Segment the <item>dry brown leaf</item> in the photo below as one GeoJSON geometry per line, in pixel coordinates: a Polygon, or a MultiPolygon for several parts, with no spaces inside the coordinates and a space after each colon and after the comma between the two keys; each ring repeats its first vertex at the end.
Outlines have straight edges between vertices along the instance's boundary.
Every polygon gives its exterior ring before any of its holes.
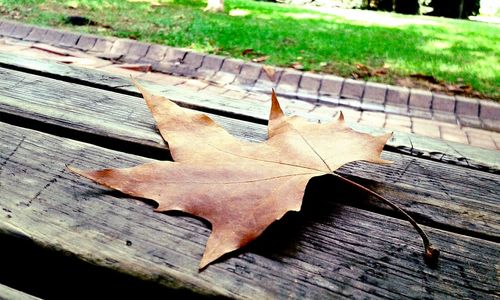
{"type": "Polygon", "coordinates": [[[297,62],[292,62],[291,66],[290,64],[291,68],[298,70],[304,70],[304,66],[301,63],[297,62]]]}
{"type": "Polygon", "coordinates": [[[266,61],[269,57],[269,55],[264,55],[266,56],[260,56],[252,59],[252,62],[260,63],[266,61]]]}
{"type": "Polygon", "coordinates": [[[274,68],[266,65],[265,65],[262,67],[264,72],[267,76],[272,82],[275,82],[276,78],[276,72],[274,68]]]}
{"type": "Polygon", "coordinates": [[[205,219],[212,224],[212,230],[199,268],[203,268],[221,256],[244,246],[256,238],[273,222],[280,219],[287,211],[300,211],[306,184],[313,177],[331,173],[346,163],[361,160],[377,163],[389,163],[380,158],[381,151],[391,134],[376,137],[354,131],[347,126],[341,113],[338,120],[325,124],[311,123],[297,116],[285,117],[273,91],[268,130],[268,140],[261,143],[246,142],[232,136],[204,114],[180,107],[164,97],[153,95],[136,83],[155,119],[160,133],[169,146],[174,162],[158,161],[124,169],[106,169],[95,171],[84,171],[71,167],[72,171],[103,185],[133,196],[154,200],[159,204],[157,212],[177,210],[186,212],[205,219]]]}
{"type": "Polygon", "coordinates": [[[242,52],[242,55],[248,55],[254,52],[254,49],[250,48],[246,48],[248,49],[244,49],[242,52]]]}
{"type": "Polygon", "coordinates": [[[143,63],[141,64],[116,64],[117,67],[124,69],[142,72],[151,72],[152,68],[152,66],[151,64],[143,63]]]}

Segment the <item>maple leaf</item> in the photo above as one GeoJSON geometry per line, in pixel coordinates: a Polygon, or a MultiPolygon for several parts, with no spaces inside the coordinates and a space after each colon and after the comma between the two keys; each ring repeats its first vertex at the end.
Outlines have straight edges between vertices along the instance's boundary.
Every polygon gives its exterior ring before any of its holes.
{"type": "Polygon", "coordinates": [[[107,187],[118,190],[126,194],[156,201],[159,205],[155,210],[159,212],[178,210],[206,219],[213,227],[200,263],[200,269],[227,253],[243,247],[256,238],[272,223],[289,211],[299,211],[307,183],[313,177],[331,173],[348,162],[362,160],[374,163],[389,163],[379,157],[391,133],[377,137],[354,131],[347,126],[342,115],[335,121],[324,124],[311,123],[297,116],[285,117],[273,91],[267,138],[266,142],[252,143],[235,138],[204,114],[180,107],[164,97],[152,94],[135,82],[154,117],[161,135],[168,145],[174,161],[156,161],[129,168],[85,171],[70,167],[71,171],[107,187]]]}

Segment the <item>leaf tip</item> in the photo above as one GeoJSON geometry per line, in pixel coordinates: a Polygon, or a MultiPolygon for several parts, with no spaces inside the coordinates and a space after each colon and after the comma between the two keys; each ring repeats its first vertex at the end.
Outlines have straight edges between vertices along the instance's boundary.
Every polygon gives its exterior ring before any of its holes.
{"type": "Polygon", "coordinates": [[[68,164],[65,165],[66,169],[67,169],[71,172],[76,174],[81,175],[82,170],[79,169],[68,164]]]}
{"type": "Polygon", "coordinates": [[[272,103],[270,115],[269,120],[279,119],[280,118],[284,116],[283,110],[282,110],[278,101],[276,93],[274,89],[272,89],[272,93],[271,97],[272,103]]]}
{"type": "Polygon", "coordinates": [[[148,100],[146,99],[151,97],[151,96],[149,92],[140,84],[139,83],[132,75],[130,75],[130,79],[133,84],[139,91],[143,96],[146,101],[148,100]]]}
{"type": "Polygon", "coordinates": [[[340,111],[338,119],[338,121],[343,122],[345,120],[344,115],[342,112],[343,111],[340,111]]]}
{"type": "Polygon", "coordinates": [[[388,140],[392,138],[393,134],[392,130],[391,132],[386,133],[381,136],[381,138],[385,139],[384,140],[384,143],[387,143],[388,140]]]}

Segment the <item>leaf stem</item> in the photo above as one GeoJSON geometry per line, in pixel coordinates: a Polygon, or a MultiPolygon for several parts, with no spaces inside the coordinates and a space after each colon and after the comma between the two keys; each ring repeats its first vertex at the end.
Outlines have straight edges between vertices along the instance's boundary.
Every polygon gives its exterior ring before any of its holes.
{"type": "Polygon", "coordinates": [[[390,201],[377,193],[359,184],[336,173],[332,172],[332,174],[347,183],[362,190],[363,191],[375,197],[383,202],[388,205],[399,213],[404,219],[408,220],[411,224],[416,230],[421,237],[424,245],[424,252],[423,254],[425,263],[432,267],[436,267],[437,265],[440,252],[439,250],[433,247],[427,235],[411,216],[402,209],[395,204],[390,201]]]}

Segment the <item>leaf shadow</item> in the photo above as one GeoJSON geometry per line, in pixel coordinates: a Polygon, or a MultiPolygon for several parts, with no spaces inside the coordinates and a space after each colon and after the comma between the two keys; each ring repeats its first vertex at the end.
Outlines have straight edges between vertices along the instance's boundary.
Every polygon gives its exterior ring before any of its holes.
{"type": "Polygon", "coordinates": [[[315,247],[322,247],[316,242],[312,242],[309,236],[316,231],[316,228],[323,226],[330,226],[339,219],[342,213],[342,206],[352,198],[358,199],[363,202],[368,197],[351,186],[347,185],[335,176],[331,175],[324,175],[311,179],[306,187],[301,211],[297,212],[289,212],[280,220],[268,227],[260,237],[241,250],[243,252],[247,251],[277,260],[281,260],[286,257],[295,256],[300,250],[300,245],[305,241],[311,241],[315,247]]]}

